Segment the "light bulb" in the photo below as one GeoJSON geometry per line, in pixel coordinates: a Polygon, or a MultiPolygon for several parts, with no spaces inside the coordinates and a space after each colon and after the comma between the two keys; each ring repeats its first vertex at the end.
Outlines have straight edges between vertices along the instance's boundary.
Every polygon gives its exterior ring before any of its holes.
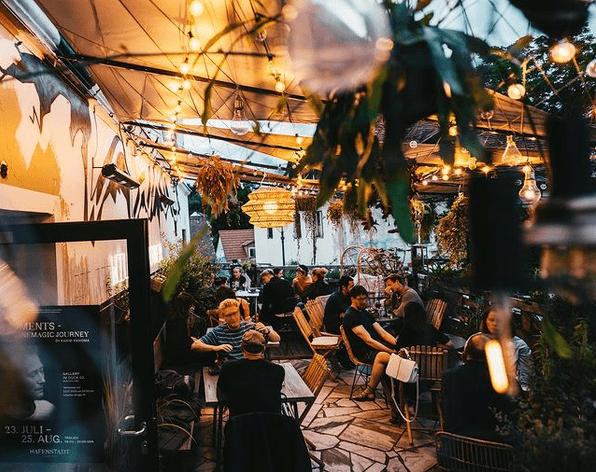
{"type": "Polygon", "coordinates": [[[458,132],[457,127],[456,125],[452,125],[451,127],[450,125],[448,132],[450,136],[456,136],[458,132]]]}
{"type": "Polygon", "coordinates": [[[511,99],[518,100],[525,96],[526,91],[524,86],[521,84],[514,83],[516,84],[510,84],[507,91],[508,95],[511,99]]]}
{"type": "Polygon", "coordinates": [[[194,0],[190,3],[189,10],[192,16],[196,17],[201,15],[204,9],[203,4],[198,0],[194,0]]]}
{"type": "Polygon", "coordinates": [[[200,43],[199,39],[194,36],[193,36],[191,32],[189,32],[189,48],[193,51],[199,51],[201,47],[201,43],[200,43]]]}
{"type": "Polygon", "coordinates": [[[285,85],[282,80],[277,80],[275,86],[275,90],[280,93],[282,93],[285,89],[285,85]]]}
{"type": "Polygon", "coordinates": [[[185,58],[184,62],[180,65],[179,69],[182,74],[185,75],[190,71],[190,65],[188,61],[188,58],[185,58]]]}
{"type": "Polygon", "coordinates": [[[189,90],[191,88],[192,84],[190,80],[184,80],[182,83],[182,88],[185,90],[189,90]]]}
{"type": "Polygon", "coordinates": [[[518,194],[521,201],[524,206],[531,206],[538,202],[541,197],[541,193],[536,183],[534,171],[530,167],[529,171],[525,172],[525,176],[523,185],[518,194]]]}
{"type": "Polygon", "coordinates": [[[501,159],[502,164],[506,164],[511,166],[518,165],[523,158],[513,139],[513,136],[509,135],[507,137],[507,145],[501,159]]]}
{"type": "Polygon", "coordinates": [[[300,137],[297,133],[296,138],[296,142],[299,146],[300,145],[304,142],[304,139],[301,135],[300,137]]]}
{"type": "Polygon", "coordinates": [[[247,118],[244,108],[244,103],[241,95],[238,90],[234,102],[234,108],[232,122],[230,126],[230,130],[235,134],[240,136],[244,135],[250,131],[251,127],[250,123],[247,118]]]}
{"type": "Polygon", "coordinates": [[[574,45],[566,39],[564,39],[552,45],[549,51],[550,56],[553,61],[557,63],[565,63],[570,61],[574,56],[576,52],[576,49],[574,45]]]}
{"type": "Polygon", "coordinates": [[[588,64],[586,68],[586,73],[589,77],[594,78],[596,78],[596,58],[589,63],[588,64]]]}
{"type": "Polygon", "coordinates": [[[264,28],[263,28],[256,33],[255,38],[258,42],[264,42],[267,38],[267,30],[264,28]]]}
{"type": "Polygon", "coordinates": [[[489,371],[492,387],[498,393],[502,394],[506,392],[509,386],[508,378],[502,349],[499,341],[494,339],[487,342],[485,346],[485,350],[489,371]]]}

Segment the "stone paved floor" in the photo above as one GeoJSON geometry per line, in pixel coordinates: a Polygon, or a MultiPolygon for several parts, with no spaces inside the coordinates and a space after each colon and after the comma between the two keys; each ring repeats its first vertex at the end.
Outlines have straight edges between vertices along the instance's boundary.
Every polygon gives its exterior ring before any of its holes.
{"type": "MultiPolygon", "coordinates": [[[[421,417],[413,425],[414,448],[409,446],[405,427],[392,425],[389,421],[390,413],[378,387],[377,398],[374,402],[355,402],[348,399],[354,371],[343,370],[337,378],[333,375],[324,385],[315,402],[302,424],[304,437],[316,446],[314,454],[324,462],[326,472],[375,472],[388,471],[423,472],[431,470],[436,466],[434,435],[435,422],[421,417]]],[[[209,472],[215,470],[214,450],[211,446],[211,429],[212,411],[206,408],[202,413],[198,434],[199,452],[200,461],[191,469],[195,472],[209,472]]],[[[300,373],[306,366],[308,359],[291,361],[300,373]]],[[[431,405],[421,403],[420,409],[424,410],[431,405]]]]}

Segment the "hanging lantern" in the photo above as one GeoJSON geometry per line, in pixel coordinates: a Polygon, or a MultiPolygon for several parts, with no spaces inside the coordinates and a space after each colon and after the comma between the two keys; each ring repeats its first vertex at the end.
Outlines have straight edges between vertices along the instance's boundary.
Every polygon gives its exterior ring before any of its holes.
{"type": "Polygon", "coordinates": [[[334,90],[352,90],[371,80],[376,72],[389,58],[393,44],[388,15],[384,8],[374,0],[338,0],[331,2],[324,0],[303,0],[284,6],[284,16],[290,27],[288,42],[288,49],[293,69],[297,76],[310,89],[316,92],[325,93],[334,90]]]}
{"type": "Polygon", "coordinates": [[[540,200],[541,196],[541,192],[537,185],[534,171],[528,164],[523,170],[525,175],[523,185],[518,194],[521,201],[524,206],[531,206],[535,204],[540,200]]]}
{"type": "Polygon", "coordinates": [[[235,135],[242,136],[248,133],[251,129],[251,122],[247,119],[244,107],[244,100],[241,93],[239,89],[237,89],[234,101],[234,106],[233,117],[230,125],[230,129],[235,135]]]}
{"type": "Polygon", "coordinates": [[[290,191],[284,189],[271,187],[261,187],[248,195],[249,201],[242,206],[242,210],[250,217],[250,223],[261,228],[270,228],[283,227],[294,221],[295,208],[295,204],[290,191]]]}

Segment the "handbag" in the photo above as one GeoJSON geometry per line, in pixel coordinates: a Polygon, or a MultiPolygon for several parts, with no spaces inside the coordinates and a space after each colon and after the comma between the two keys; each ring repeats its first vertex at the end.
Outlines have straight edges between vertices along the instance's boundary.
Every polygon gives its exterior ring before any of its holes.
{"type": "Polygon", "coordinates": [[[417,382],[419,376],[419,372],[417,363],[411,359],[402,357],[397,354],[391,354],[385,372],[388,376],[405,383],[413,383],[417,382]]]}

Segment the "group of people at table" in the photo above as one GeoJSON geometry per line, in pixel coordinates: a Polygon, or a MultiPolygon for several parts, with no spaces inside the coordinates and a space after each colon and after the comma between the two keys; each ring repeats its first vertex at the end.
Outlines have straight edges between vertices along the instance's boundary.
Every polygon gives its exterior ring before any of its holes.
{"type": "MultiPolygon", "coordinates": [[[[218,396],[229,406],[231,415],[259,411],[279,412],[284,370],[280,365],[267,361],[264,355],[267,343],[280,341],[280,336],[273,327],[275,314],[288,310],[290,299],[295,301],[306,293],[309,298],[329,294],[324,278],[327,270],[313,270],[312,278],[307,279],[308,269],[299,265],[298,275],[292,284],[268,269],[261,273],[261,312],[251,319],[249,310],[242,311],[242,302],[232,296],[221,301],[217,310],[221,323],[199,338],[191,336],[187,321],[194,308],[194,299],[186,293],[179,294],[166,327],[166,350],[184,352],[186,358],[196,360],[209,353],[217,353],[221,367],[218,383],[218,396]]],[[[359,402],[374,401],[377,386],[381,383],[391,411],[390,423],[398,424],[403,420],[391,398],[391,380],[384,374],[391,355],[411,346],[422,345],[452,349],[453,345],[449,337],[427,322],[424,303],[414,289],[410,288],[400,274],[392,274],[385,278],[386,310],[393,315],[390,325],[382,326],[368,310],[368,292],[364,286],[355,284],[350,276],[342,276],[339,281],[339,287],[326,301],[324,319],[325,331],[339,335],[342,324],[355,358],[372,366],[369,382],[359,395],[352,398],[359,402]]],[[[465,344],[462,355],[463,364],[446,371],[443,376],[444,424],[445,431],[491,440],[509,440],[499,434],[498,418],[509,415],[514,406],[511,398],[496,393],[491,385],[484,349],[488,341],[495,335],[499,321],[494,312],[489,310],[485,313],[480,332],[472,335],[465,344]]],[[[521,339],[514,335],[513,340],[516,377],[522,392],[528,391],[531,370],[530,347],[521,339]]]]}

